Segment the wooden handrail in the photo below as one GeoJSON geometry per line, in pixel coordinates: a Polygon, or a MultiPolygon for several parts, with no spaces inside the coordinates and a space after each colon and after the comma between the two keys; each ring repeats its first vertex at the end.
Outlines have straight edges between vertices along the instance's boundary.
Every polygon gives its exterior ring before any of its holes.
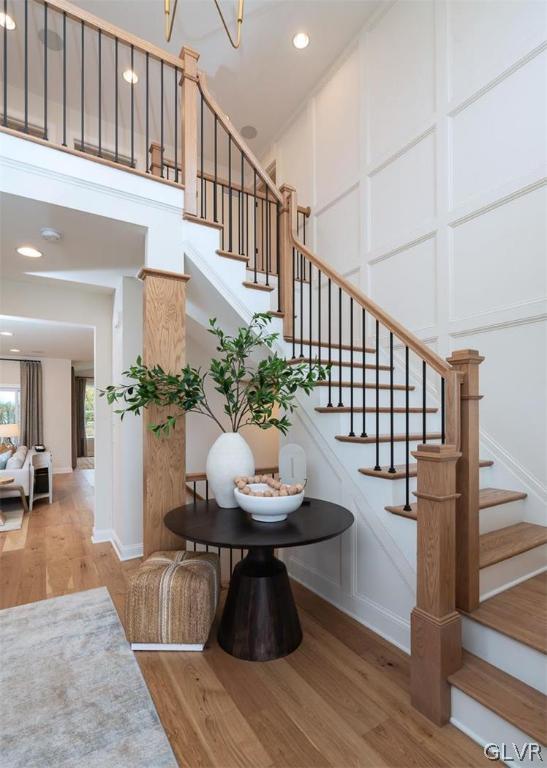
{"type": "Polygon", "coordinates": [[[253,167],[257,175],[270,190],[275,199],[279,202],[283,204],[283,197],[280,191],[263,168],[258,160],[243,138],[235,128],[210,92],[208,88],[206,75],[201,71],[198,74],[198,85],[205,101],[214,114],[217,116],[219,122],[230,135],[235,144],[253,167]]]}
{"type": "MultiPolygon", "coordinates": [[[[53,8],[59,11],[67,14],[67,16],[77,21],[82,21],[88,26],[102,31],[101,33],[120,40],[138,49],[148,53],[156,59],[161,60],[177,68],[182,72],[183,68],[182,60],[177,56],[165,51],[151,43],[116,26],[88,12],[66,0],[47,0],[48,8],[53,8]]],[[[43,4],[45,0],[37,0],[43,4]]]]}
{"type": "Polygon", "coordinates": [[[423,360],[446,380],[453,371],[452,367],[418,338],[368,297],[358,288],[349,282],[326,262],[315,254],[291,232],[291,242],[295,249],[300,252],[316,267],[335,284],[346,292],[356,303],[367,311],[423,360]]]}

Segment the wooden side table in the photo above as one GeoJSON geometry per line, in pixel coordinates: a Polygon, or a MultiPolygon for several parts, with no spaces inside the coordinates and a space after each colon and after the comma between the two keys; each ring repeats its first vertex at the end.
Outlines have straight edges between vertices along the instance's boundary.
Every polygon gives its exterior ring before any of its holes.
{"type": "Polygon", "coordinates": [[[46,451],[36,452],[33,454],[31,459],[32,465],[32,473],[30,486],[30,494],[29,498],[31,510],[32,509],[34,501],[41,498],[48,498],[49,503],[51,504],[53,500],[52,465],[53,463],[51,451],[47,450],[46,451]],[[48,469],[48,489],[47,491],[35,494],[34,489],[35,480],[34,473],[40,469],[48,469]]]}
{"type": "MultiPolygon", "coordinates": [[[[25,495],[23,486],[14,484],[14,477],[4,477],[0,479],[0,498],[3,494],[2,491],[17,491],[19,492],[24,512],[27,513],[29,511],[25,495]]],[[[0,528],[5,524],[6,520],[0,509],[0,528]]]]}

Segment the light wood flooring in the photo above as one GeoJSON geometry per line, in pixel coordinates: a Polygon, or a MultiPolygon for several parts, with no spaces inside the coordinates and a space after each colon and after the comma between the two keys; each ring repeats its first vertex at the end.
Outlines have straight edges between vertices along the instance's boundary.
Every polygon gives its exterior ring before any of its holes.
{"type": "MultiPolygon", "coordinates": [[[[237,660],[222,651],[213,638],[205,653],[137,653],[138,661],[180,765],[189,768],[247,766],[254,768],[285,766],[293,768],[335,768],[392,766],[396,768],[488,765],[480,747],[452,726],[438,729],[409,706],[409,657],[298,584],[293,585],[305,634],[301,648],[285,659],[259,664],[237,660]]],[[[91,506],[93,489],[79,472],[54,477],[54,504],[38,503],[20,532],[0,534],[0,604],[2,608],[105,585],[108,589],[122,619],[127,579],[139,561],[120,562],[109,544],[91,544],[91,506]]]]}

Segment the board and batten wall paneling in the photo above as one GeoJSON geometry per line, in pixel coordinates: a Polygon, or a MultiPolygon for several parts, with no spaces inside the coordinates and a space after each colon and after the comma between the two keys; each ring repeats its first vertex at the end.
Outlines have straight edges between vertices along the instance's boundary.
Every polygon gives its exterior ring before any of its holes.
{"type": "MultiPolygon", "coordinates": [[[[271,146],[267,159],[278,158],[278,181],[298,185],[303,173],[309,174],[301,183],[312,209],[310,228],[316,253],[359,282],[362,289],[444,357],[459,348],[476,348],[487,357],[481,368],[481,425],[484,441],[496,461],[496,479],[530,491],[525,513],[535,517],[541,497],[547,500],[545,425],[547,350],[547,315],[545,197],[547,114],[547,16],[544,3],[532,1],[482,0],[401,0],[381,4],[353,43],[312,92],[293,121],[271,146]]],[[[365,574],[363,559],[351,563],[359,590],[381,603],[365,574]]],[[[356,542],[366,534],[355,531],[356,542]]]]}

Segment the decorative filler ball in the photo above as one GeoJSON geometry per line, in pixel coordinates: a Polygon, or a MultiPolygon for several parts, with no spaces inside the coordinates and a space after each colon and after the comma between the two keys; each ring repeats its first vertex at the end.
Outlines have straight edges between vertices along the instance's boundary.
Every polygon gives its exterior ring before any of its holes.
{"type": "Polygon", "coordinates": [[[299,494],[304,490],[304,486],[300,484],[291,485],[285,484],[268,475],[256,475],[254,476],[239,476],[234,479],[234,484],[241,493],[252,496],[261,497],[285,497],[299,494]],[[251,489],[249,485],[264,484],[268,486],[267,490],[261,491],[251,489]]]}

